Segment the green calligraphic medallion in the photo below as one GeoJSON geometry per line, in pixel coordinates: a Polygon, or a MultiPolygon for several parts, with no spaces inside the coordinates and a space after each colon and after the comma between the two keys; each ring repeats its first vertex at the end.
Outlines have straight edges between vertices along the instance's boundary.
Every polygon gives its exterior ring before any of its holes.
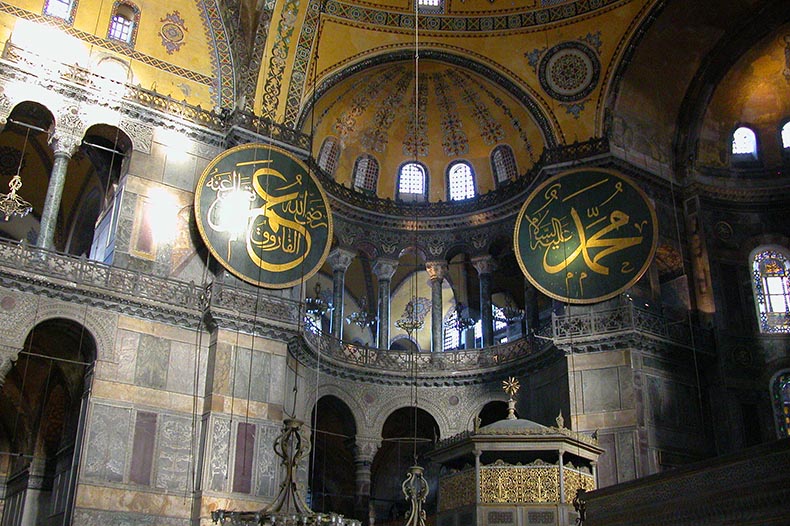
{"type": "Polygon", "coordinates": [[[552,298],[578,304],[594,303],[614,297],[635,283],[649,267],[655,252],[658,236],[658,227],[654,208],[644,192],[625,176],[614,171],[597,168],[582,168],[558,174],[542,184],[527,198],[516,220],[514,243],[517,259],[525,275],[534,286],[552,298]]]}
{"type": "Polygon", "coordinates": [[[260,144],[248,144],[229,149],[212,160],[201,175],[195,193],[195,213],[200,234],[214,257],[230,272],[249,283],[270,288],[283,288],[292,286],[313,275],[323,264],[329,252],[332,238],[332,218],[327,198],[316,178],[301,161],[286,151],[276,147],[260,144]]]}

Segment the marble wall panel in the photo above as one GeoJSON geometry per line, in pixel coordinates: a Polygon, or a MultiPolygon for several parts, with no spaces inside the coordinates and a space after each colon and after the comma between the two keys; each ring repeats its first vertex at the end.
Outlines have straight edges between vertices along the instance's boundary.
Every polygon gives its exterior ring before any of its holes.
{"type": "Polygon", "coordinates": [[[194,386],[196,358],[198,353],[195,345],[191,343],[173,341],[170,346],[167,379],[167,390],[190,395],[194,393],[194,386]]]}
{"type": "Polygon", "coordinates": [[[115,358],[117,365],[115,381],[132,384],[135,380],[135,366],[140,339],[141,334],[123,329],[118,329],[116,337],[115,358]]]}
{"type": "Polygon", "coordinates": [[[617,473],[618,475],[618,482],[623,482],[632,480],[637,477],[636,463],[635,459],[636,455],[634,439],[634,434],[629,431],[616,434],[617,473]]]}
{"type": "Polygon", "coordinates": [[[74,512],[73,523],[82,526],[190,526],[190,520],[186,518],[167,517],[159,515],[150,515],[137,513],[101,510],[78,508],[74,512]]]}
{"type": "Polygon", "coordinates": [[[273,425],[266,425],[262,424],[258,426],[256,436],[256,446],[255,469],[256,476],[255,487],[255,495],[265,497],[275,497],[278,489],[278,471],[280,458],[275,455],[273,447],[274,441],[281,431],[280,427],[273,425]]]}
{"type": "Polygon", "coordinates": [[[166,385],[170,348],[170,341],[151,335],[143,334],[140,339],[135,374],[135,381],[136,385],[158,389],[165,389],[166,385]]]}
{"type": "Polygon", "coordinates": [[[584,401],[584,413],[593,412],[611,411],[620,409],[620,398],[618,372],[617,368],[608,368],[604,369],[595,369],[582,372],[582,385],[584,401]]]}
{"type": "Polygon", "coordinates": [[[210,455],[207,467],[207,488],[212,491],[223,492],[227,490],[228,476],[228,468],[230,444],[230,421],[223,419],[213,419],[209,421],[210,429],[210,455]]]}
{"type": "Polygon", "coordinates": [[[122,408],[100,404],[94,404],[91,411],[90,420],[88,424],[88,443],[82,472],[82,476],[90,480],[113,482],[119,482],[123,481],[130,436],[132,411],[127,408],[122,408]]]}
{"type": "Polygon", "coordinates": [[[193,430],[193,423],[190,418],[161,415],[158,436],[158,447],[156,452],[155,467],[156,473],[154,478],[156,487],[174,491],[182,491],[191,487],[190,480],[192,464],[192,437],[198,434],[200,430],[193,430]]]}
{"type": "Polygon", "coordinates": [[[285,386],[286,366],[286,356],[271,355],[271,372],[269,376],[269,391],[267,400],[272,403],[277,404],[285,404],[285,394],[286,390],[285,386]]]}
{"type": "Polygon", "coordinates": [[[237,348],[233,382],[233,397],[261,402],[267,402],[269,393],[271,364],[271,354],[259,352],[243,348],[237,348]]]}

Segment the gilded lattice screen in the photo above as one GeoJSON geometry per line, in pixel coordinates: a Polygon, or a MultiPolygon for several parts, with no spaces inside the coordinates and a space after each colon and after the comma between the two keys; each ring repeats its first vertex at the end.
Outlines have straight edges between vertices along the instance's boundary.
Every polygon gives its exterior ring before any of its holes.
{"type": "Polygon", "coordinates": [[[473,469],[471,470],[463,471],[441,479],[439,486],[439,512],[443,511],[455,509],[465,506],[475,504],[475,473],[473,469]]]}

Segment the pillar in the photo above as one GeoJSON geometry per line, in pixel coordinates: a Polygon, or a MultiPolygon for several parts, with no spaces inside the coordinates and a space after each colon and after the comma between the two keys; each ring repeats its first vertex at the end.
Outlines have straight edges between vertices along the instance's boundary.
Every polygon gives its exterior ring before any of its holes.
{"type": "Polygon", "coordinates": [[[378,336],[377,347],[384,349],[389,348],[390,308],[390,283],[398,264],[397,260],[379,259],[374,263],[373,272],[378,278],[378,336]]]}
{"type": "Polygon", "coordinates": [[[353,260],[356,253],[340,248],[335,248],[328,255],[327,260],[332,268],[333,272],[333,307],[331,322],[331,329],[332,335],[339,339],[342,339],[343,328],[344,282],[345,273],[353,260]]]}
{"type": "Polygon", "coordinates": [[[356,437],[352,450],[354,456],[355,472],[355,493],[354,516],[364,524],[369,524],[371,485],[371,466],[376,453],[380,446],[380,440],[367,439],[356,437]]]}
{"type": "Polygon", "coordinates": [[[564,455],[564,451],[559,451],[559,501],[562,505],[566,502],[565,498],[564,487],[564,461],[563,459],[564,455]]]}
{"type": "Polygon", "coordinates": [[[449,269],[447,262],[443,261],[426,262],[426,270],[430,278],[431,294],[431,325],[432,347],[432,352],[441,352],[443,349],[443,308],[442,288],[443,282],[448,273],[449,269]]]}
{"type": "Polygon", "coordinates": [[[50,140],[54,153],[54,159],[44,205],[41,217],[40,229],[37,243],[38,247],[50,250],[54,249],[54,235],[69,161],[79,145],[81,139],[71,134],[56,133],[50,140]]]}
{"type": "Polygon", "coordinates": [[[484,348],[493,345],[494,337],[491,292],[493,272],[496,268],[496,263],[491,255],[486,255],[473,258],[470,263],[477,269],[480,285],[480,304],[483,345],[484,348]]]}

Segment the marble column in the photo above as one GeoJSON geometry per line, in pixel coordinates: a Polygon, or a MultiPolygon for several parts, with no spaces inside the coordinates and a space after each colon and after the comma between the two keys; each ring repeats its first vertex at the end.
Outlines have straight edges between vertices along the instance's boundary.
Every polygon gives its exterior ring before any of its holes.
{"type": "Polygon", "coordinates": [[[473,258],[471,262],[477,271],[480,285],[480,313],[482,329],[483,347],[487,347],[493,345],[494,339],[494,331],[492,309],[491,290],[492,284],[493,272],[496,268],[496,263],[491,255],[486,255],[473,258]]]}
{"type": "Polygon", "coordinates": [[[390,283],[398,264],[397,260],[383,259],[378,259],[374,264],[372,269],[378,280],[378,336],[377,347],[383,349],[389,349],[390,310],[390,283]]]}
{"type": "Polygon", "coordinates": [[[333,269],[333,307],[331,322],[331,331],[332,335],[339,339],[342,339],[344,314],[343,310],[344,302],[344,280],[346,271],[355,257],[355,253],[341,248],[335,248],[328,254],[327,261],[333,269]]]}
{"type": "Polygon", "coordinates": [[[80,138],[70,134],[55,133],[50,141],[54,154],[54,159],[44,205],[41,217],[40,229],[37,242],[38,247],[50,250],[54,248],[54,236],[69,161],[76,150],[81,140],[80,138]]]}
{"type": "Polygon", "coordinates": [[[352,447],[352,451],[354,456],[355,474],[355,493],[354,516],[364,524],[369,524],[371,487],[371,467],[375,456],[380,446],[380,440],[365,439],[357,437],[352,447]]]}
{"type": "Polygon", "coordinates": [[[565,496],[564,485],[564,452],[559,450],[559,459],[558,463],[559,469],[559,500],[561,504],[566,502],[565,496]]]}
{"type": "Polygon", "coordinates": [[[431,262],[426,262],[426,270],[430,278],[431,294],[431,325],[432,347],[432,352],[441,352],[443,349],[443,307],[442,288],[443,282],[449,271],[449,264],[445,261],[435,261],[431,262]]]}

